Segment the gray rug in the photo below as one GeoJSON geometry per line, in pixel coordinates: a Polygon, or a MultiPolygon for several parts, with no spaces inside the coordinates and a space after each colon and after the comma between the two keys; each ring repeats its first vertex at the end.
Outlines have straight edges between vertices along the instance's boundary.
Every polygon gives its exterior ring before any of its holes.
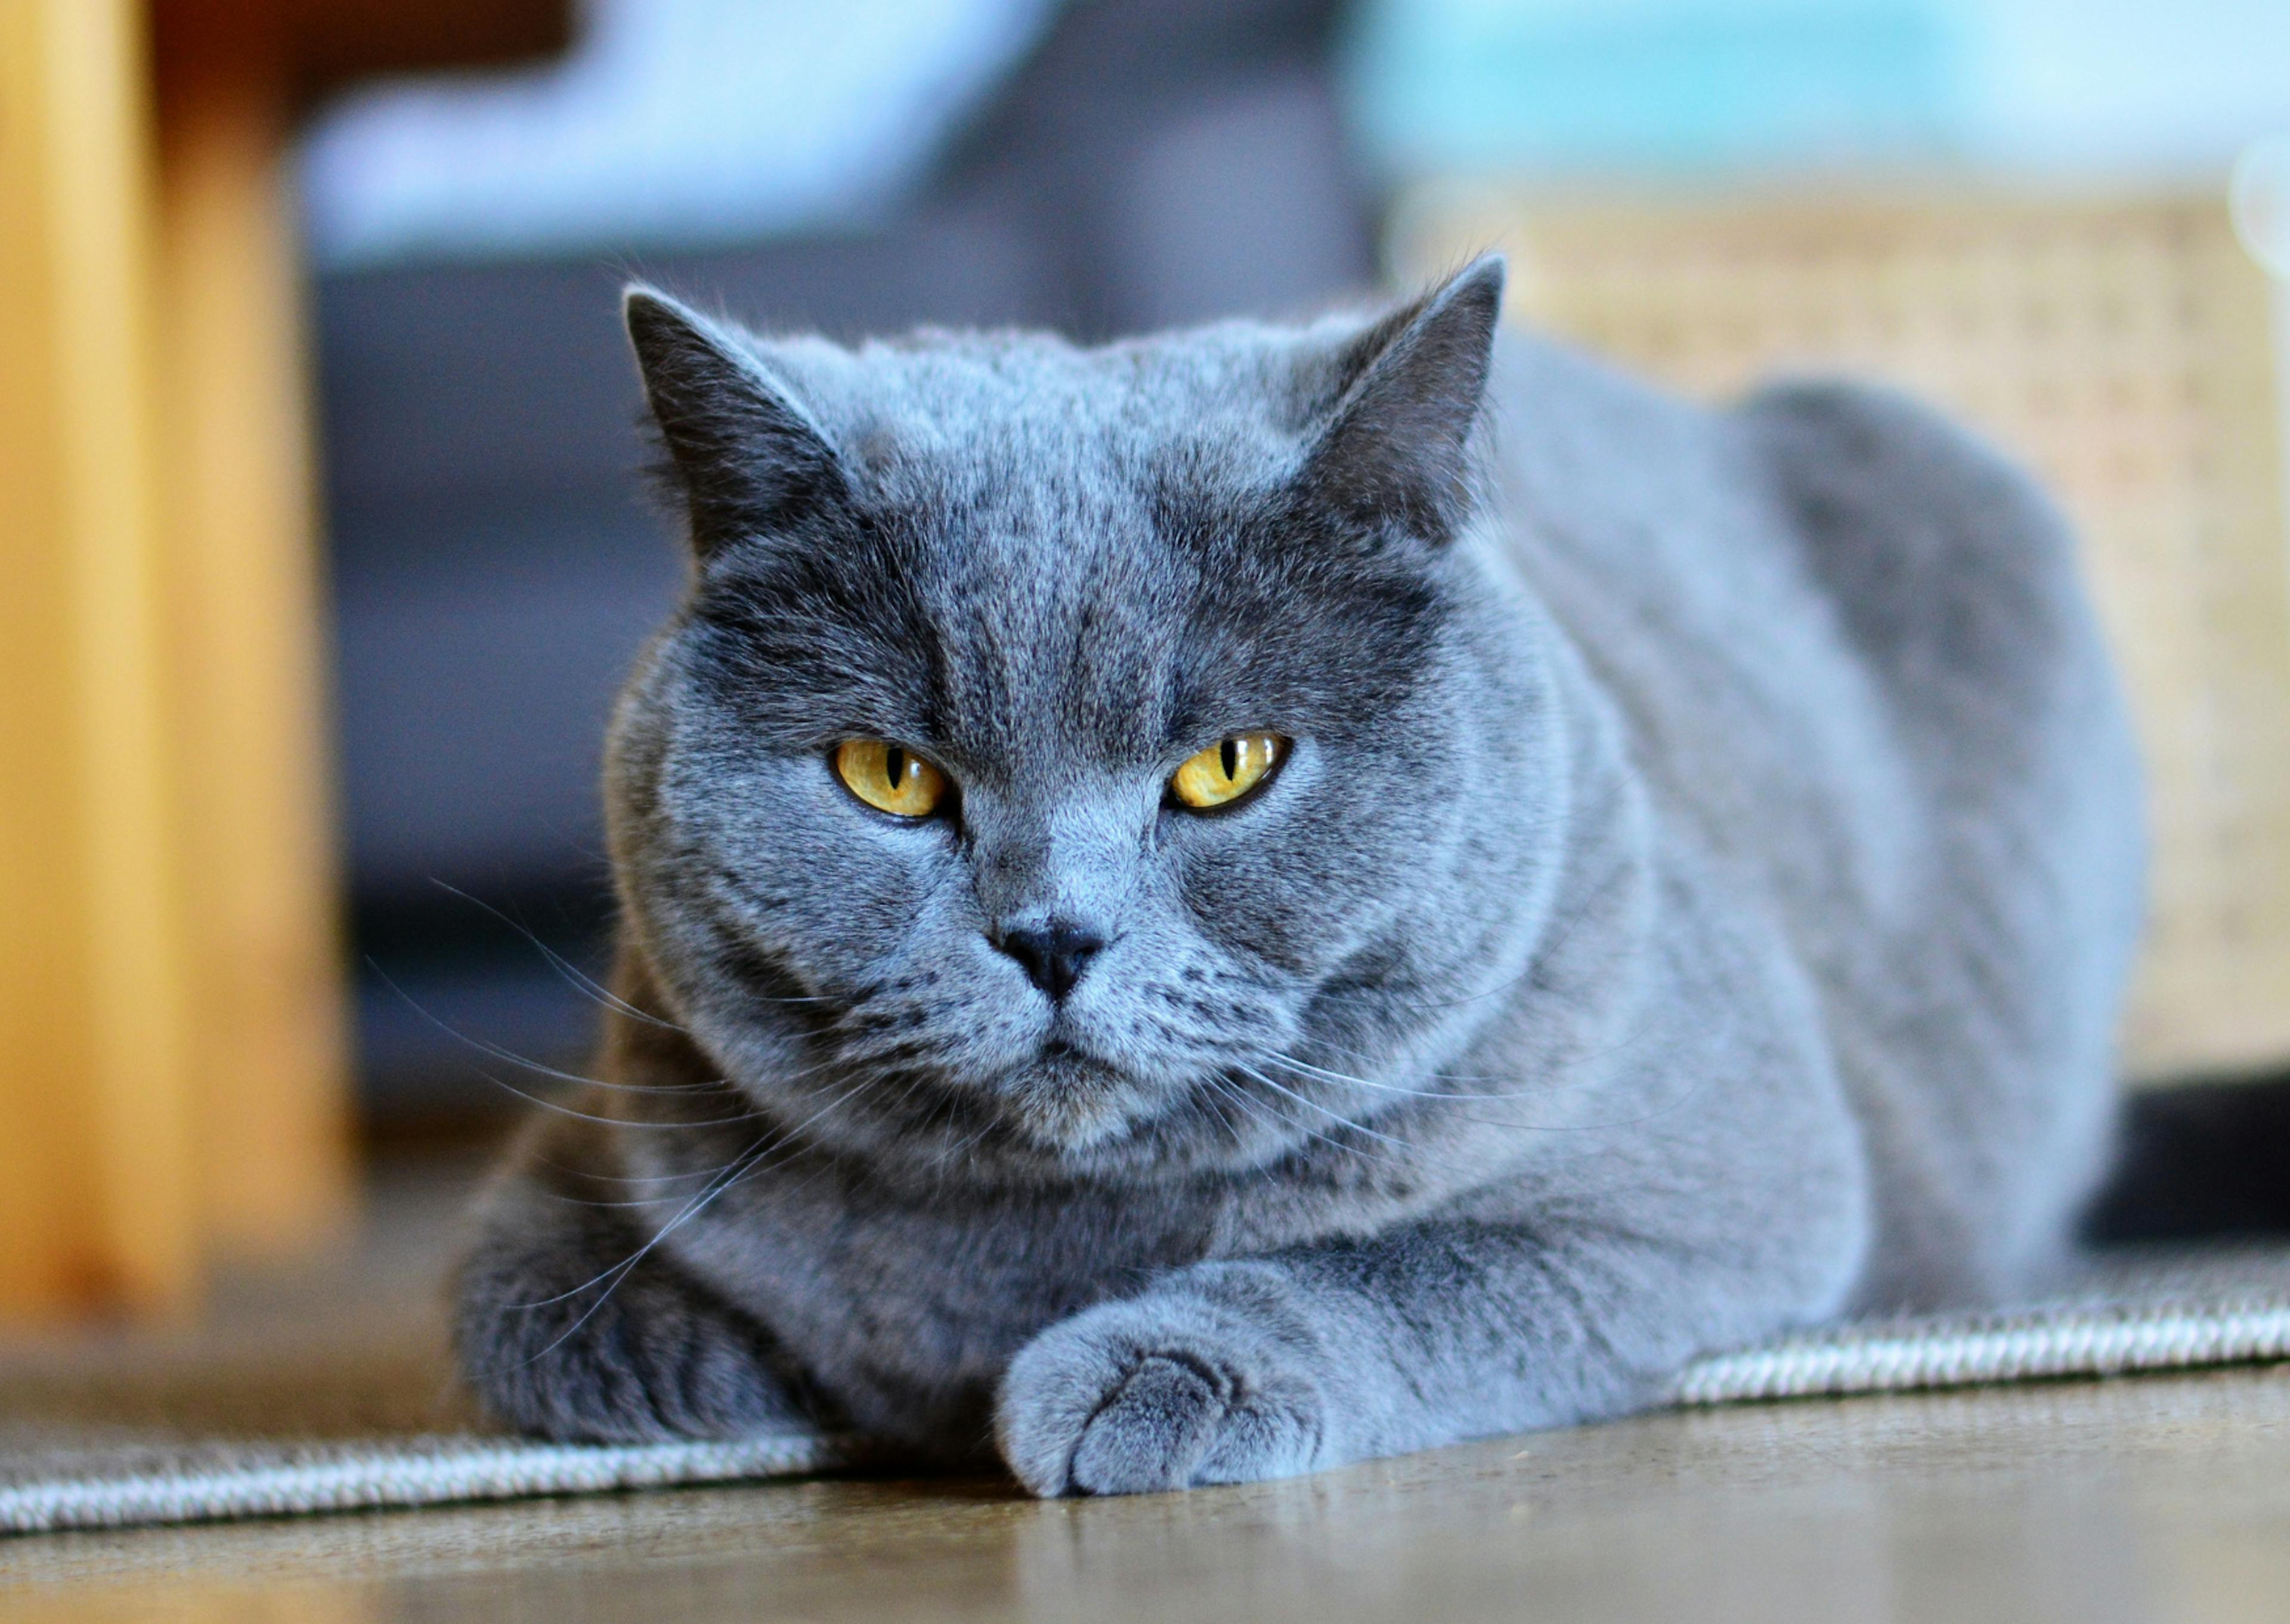
{"type": "MultiPolygon", "coordinates": [[[[398,1317],[333,1327],[301,1340],[272,1327],[234,1346],[123,1347],[105,1358],[81,1351],[0,1365],[0,1532],[20,1533],[567,1494],[788,1476],[854,1464],[860,1453],[848,1441],[803,1430],[730,1443],[609,1447],[553,1445],[484,1431],[453,1390],[435,1326],[398,1317]]],[[[1697,1406],[2290,1360],[2290,1249],[2213,1249],[2121,1253],[2048,1299],[2007,1312],[1851,1324],[1700,1361],[1683,1374],[1673,1400],[1697,1406]]]]}

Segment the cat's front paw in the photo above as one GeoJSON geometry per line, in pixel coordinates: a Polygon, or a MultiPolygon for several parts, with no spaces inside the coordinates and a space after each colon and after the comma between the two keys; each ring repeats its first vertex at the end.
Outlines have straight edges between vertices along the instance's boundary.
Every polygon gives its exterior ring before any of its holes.
{"type": "Polygon", "coordinates": [[[1025,1486],[1039,1495],[1129,1493],[1289,1476],[1331,1463],[1328,1414],[1315,1340],[1289,1315],[1248,1300],[1260,1293],[1189,1290],[1181,1282],[1137,1299],[1103,1305],[1052,1326],[1020,1352],[1005,1375],[997,1403],[997,1432],[1004,1459],[1025,1486]]]}

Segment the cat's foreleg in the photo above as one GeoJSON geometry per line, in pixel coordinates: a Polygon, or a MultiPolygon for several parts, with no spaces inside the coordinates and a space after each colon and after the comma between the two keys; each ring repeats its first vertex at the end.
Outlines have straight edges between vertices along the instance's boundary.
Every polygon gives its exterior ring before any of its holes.
{"type": "Polygon", "coordinates": [[[558,1439],[617,1443],[746,1436],[802,1419],[803,1410],[773,1367],[772,1339],[759,1325],[713,1297],[613,1209],[587,1202],[528,1172],[500,1191],[487,1214],[484,1236],[462,1266],[456,1289],[455,1341],[463,1376],[491,1413],[521,1429],[558,1439]]]}
{"type": "Polygon", "coordinates": [[[997,1435],[1006,1461],[1028,1487],[1041,1494],[1141,1492],[1284,1476],[1474,1437],[1619,1414],[1655,1401],[1692,1356],[1831,1311],[1850,1263],[1851,1222],[1808,1238],[1833,1256],[1722,1257],[1597,1224],[1461,1222],[1427,1221],[1373,1239],[1301,1247],[1261,1258],[1206,1263],[1177,1271],[1140,1296],[1101,1305],[1051,1327],[1017,1355],[998,1395],[997,1435]]]}

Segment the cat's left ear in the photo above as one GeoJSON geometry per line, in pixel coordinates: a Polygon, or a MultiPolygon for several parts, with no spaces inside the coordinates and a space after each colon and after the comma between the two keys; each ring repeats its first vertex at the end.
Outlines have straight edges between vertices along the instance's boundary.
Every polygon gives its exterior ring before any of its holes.
{"type": "Polygon", "coordinates": [[[1341,521],[1375,531],[1395,526],[1435,543],[1446,541],[1467,515],[1470,500],[1469,441],[1484,403],[1505,277],[1505,263],[1499,255],[1485,255],[1434,291],[1376,324],[1349,344],[1337,364],[1341,389],[1307,455],[1297,492],[1341,521]]]}

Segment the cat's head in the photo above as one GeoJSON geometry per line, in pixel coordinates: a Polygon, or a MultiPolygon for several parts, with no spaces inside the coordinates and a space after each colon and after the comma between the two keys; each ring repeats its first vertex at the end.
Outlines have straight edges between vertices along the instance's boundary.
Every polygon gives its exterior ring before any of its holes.
{"type": "Polygon", "coordinates": [[[736,1082],[831,1140],[1081,1167],[1261,1159],[1382,1103],[1357,1077],[1445,1041],[1517,959],[1509,934],[1549,798],[1543,694],[1524,605],[1476,522],[1475,465],[1502,276],[1492,260],[1380,319],[1333,318],[1302,329],[1232,324],[1088,350],[1037,335],[930,333],[848,349],[817,339],[762,340],[638,288],[626,315],[695,558],[689,596],[642,663],[615,719],[608,788],[627,923],[672,1012],[736,1082]]]}

